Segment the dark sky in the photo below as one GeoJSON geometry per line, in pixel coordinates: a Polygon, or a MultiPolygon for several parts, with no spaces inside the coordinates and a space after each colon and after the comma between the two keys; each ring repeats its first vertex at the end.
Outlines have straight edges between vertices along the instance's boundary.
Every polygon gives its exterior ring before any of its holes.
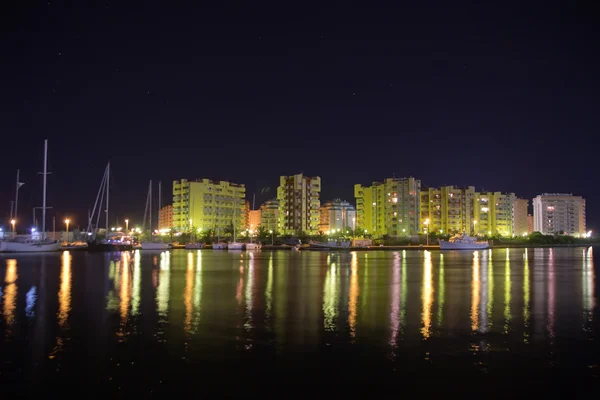
{"type": "Polygon", "coordinates": [[[493,7],[485,2],[414,2],[390,7],[351,8],[350,1],[322,8],[265,5],[262,9],[251,2],[218,2],[219,8],[198,7],[206,2],[190,2],[188,7],[175,7],[175,2],[131,1],[15,2],[1,5],[0,123],[2,158],[0,173],[0,214],[6,227],[17,167],[21,169],[20,220],[31,220],[31,206],[41,204],[41,176],[44,137],[49,139],[48,201],[59,221],[69,214],[76,224],[84,225],[87,208],[93,204],[107,160],[111,159],[113,218],[139,219],[143,213],[149,179],[163,181],[164,197],[169,197],[172,179],[209,177],[247,184],[249,201],[256,191],[258,204],[275,194],[279,176],[302,172],[323,177],[323,201],[338,196],[353,201],[353,183],[365,184],[392,176],[415,176],[428,186],[450,184],[513,192],[530,199],[541,192],[569,192],[587,197],[588,223],[594,229],[600,221],[596,134],[599,120],[599,36],[593,24],[599,17],[583,3],[526,2],[518,7],[493,7]],[[271,187],[269,195],[259,193],[263,187],[271,187]]]}

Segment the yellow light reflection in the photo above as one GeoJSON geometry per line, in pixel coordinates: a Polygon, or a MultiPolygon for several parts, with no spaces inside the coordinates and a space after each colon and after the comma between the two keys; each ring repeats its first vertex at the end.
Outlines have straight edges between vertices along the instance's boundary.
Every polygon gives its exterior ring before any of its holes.
{"type": "Polygon", "coordinates": [[[139,250],[135,250],[134,255],[133,279],[132,300],[132,316],[138,316],[140,312],[141,292],[141,255],[139,250]]]}
{"type": "Polygon", "coordinates": [[[358,272],[358,261],[356,252],[352,252],[350,268],[350,278],[349,301],[349,306],[348,304],[349,314],[348,319],[350,334],[354,340],[356,333],[357,305],[359,293],[358,272]]]}
{"type": "Polygon", "coordinates": [[[479,317],[480,295],[480,265],[479,254],[476,250],[473,255],[472,272],[472,278],[471,311],[471,330],[476,331],[479,327],[479,317]]]}
{"type": "Polygon", "coordinates": [[[121,259],[121,270],[120,295],[120,312],[122,327],[124,328],[128,318],[129,306],[131,298],[130,270],[130,260],[128,252],[123,252],[121,259]]]}
{"type": "Polygon", "coordinates": [[[421,332],[424,339],[429,339],[431,332],[431,323],[433,296],[432,268],[431,255],[429,251],[425,251],[423,278],[422,296],[422,327],[421,332]]]}
{"type": "Polygon", "coordinates": [[[524,270],[523,291],[523,295],[524,303],[523,307],[524,333],[524,342],[528,343],[529,334],[527,330],[529,326],[530,312],[530,275],[529,262],[528,258],[527,249],[525,249],[524,260],[524,270]]]}
{"type": "Polygon", "coordinates": [[[504,312],[504,317],[505,321],[504,326],[504,333],[508,333],[510,322],[512,318],[511,311],[511,276],[509,249],[506,249],[507,255],[506,253],[505,274],[505,286],[504,303],[505,307],[504,312]]]}
{"type": "Polygon", "coordinates": [[[198,328],[200,320],[201,314],[202,288],[202,254],[201,250],[197,250],[197,256],[196,271],[195,275],[193,304],[194,310],[194,316],[193,327],[195,331],[198,328]]]}
{"type": "Polygon", "coordinates": [[[248,280],[245,291],[246,303],[245,327],[247,330],[251,330],[253,326],[252,312],[253,310],[253,293],[255,281],[255,253],[251,252],[249,255],[248,280]]]}
{"type": "Polygon", "coordinates": [[[547,328],[549,335],[549,337],[553,339],[555,336],[555,274],[554,255],[553,250],[552,248],[549,249],[548,268],[548,283],[549,287],[548,294],[548,315],[547,328]]]}
{"type": "Polygon", "coordinates": [[[158,279],[159,281],[157,289],[157,296],[156,294],[158,316],[165,317],[168,315],[168,310],[170,291],[170,255],[169,251],[160,253],[160,271],[158,279]]]}
{"type": "Polygon", "coordinates": [[[440,252],[439,268],[438,295],[438,299],[437,320],[438,326],[441,326],[443,321],[443,315],[445,299],[445,278],[444,255],[440,252]]]}
{"type": "Polygon", "coordinates": [[[194,280],[194,266],[193,253],[188,251],[187,256],[187,263],[185,283],[184,296],[185,315],[184,322],[184,332],[188,333],[191,329],[192,325],[192,321],[193,305],[192,301],[194,280]]]}
{"type": "Polygon", "coordinates": [[[488,288],[487,297],[487,302],[486,309],[488,324],[488,329],[491,329],[493,325],[493,314],[494,298],[493,294],[494,288],[494,274],[492,254],[491,248],[488,252],[487,284],[488,288]]]}
{"type": "Polygon", "coordinates": [[[402,280],[401,288],[402,286],[401,295],[401,303],[400,324],[402,330],[406,325],[406,306],[408,290],[407,283],[407,265],[406,250],[402,250],[401,271],[401,282],[402,280]]]}
{"type": "Polygon", "coordinates": [[[326,275],[324,286],[323,308],[324,314],[324,326],[325,330],[332,331],[336,331],[336,319],[338,315],[338,304],[339,300],[338,289],[338,280],[339,278],[337,269],[335,263],[332,263],[326,275]]]}
{"type": "Polygon", "coordinates": [[[401,281],[401,260],[398,252],[394,252],[392,271],[393,277],[392,276],[390,315],[390,333],[389,344],[394,349],[397,345],[397,338],[400,327],[400,303],[401,281]]]}
{"type": "Polygon", "coordinates": [[[265,291],[266,307],[266,319],[270,319],[272,315],[273,287],[273,253],[271,253],[269,258],[268,267],[268,274],[267,283],[265,291]]]}
{"type": "Polygon", "coordinates": [[[13,324],[15,319],[15,313],[18,290],[17,281],[18,276],[17,273],[17,259],[9,259],[6,261],[7,267],[5,277],[5,281],[6,285],[4,290],[3,314],[6,325],[9,326],[13,324]]]}
{"type": "Polygon", "coordinates": [[[71,308],[71,261],[72,257],[68,251],[64,251],[62,255],[61,276],[61,281],[58,296],[59,307],[58,320],[58,324],[60,328],[65,328],[71,308]]]}

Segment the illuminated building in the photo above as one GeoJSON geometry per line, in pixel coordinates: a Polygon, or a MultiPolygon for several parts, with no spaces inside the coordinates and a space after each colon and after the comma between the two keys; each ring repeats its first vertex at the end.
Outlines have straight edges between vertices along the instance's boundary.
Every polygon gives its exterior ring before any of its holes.
{"type": "Polygon", "coordinates": [[[159,210],[158,227],[159,230],[166,229],[173,227],[173,206],[171,205],[166,205],[159,210]]]}
{"type": "Polygon", "coordinates": [[[529,202],[527,199],[515,198],[513,206],[513,235],[525,235],[529,233],[528,224],[528,208],[529,202]]]}
{"type": "Polygon", "coordinates": [[[272,230],[275,232],[279,232],[279,200],[273,199],[262,204],[260,208],[260,226],[264,227],[268,230],[272,230]]]}
{"type": "Polygon", "coordinates": [[[299,234],[303,232],[309,234],[317,234],[320,216],[319,214],[320,202],[319,198],[321,189],[321,181],[320,177],[307,177],[302,174],[288,176],[280,176],[280,184],[277,189],[277,198],[279,201],[279,223],[281,232],[285,234],[299,234]]]}
{"type": "Polygon", "coordinates": [[[473,223],[473,209],[475,194],[475,189],[472,185],[466,188],[457,188],[453,186],[444,186],[437,188],[421,189],[421,207],[420,211],[421,227],[422,233],[427,229],[431,232],[454,234],[459,233],[472,233],[473,223]]]}
{"type": "Polygon", "coordinates": [[[326,203],[320,207],[320,217],[319,230],[325,233],[334,230],[354,229],[356,221],[356,212],[354,207],[349,202],[338,199],[334,199],[334,200],[326,203]]]}
{"type": "Polygon", "coordinates": [[[193,181],[183,180],[173,182],[173,227],[180,231],[186,231],[192,228],[204,230],[211,229],[215,231],[219,230],[222,235],[225,230],[232,227],[235,219],[237,233],[243,227],[245,218],[245,185],[223,181],[214,181],[207,179],[193,181]]]}
{"type": "Polygon", "coordinates": [[[580,196],[573,196],[572,194],[548,193],[536,196],[533,200],[533,210],[534,230],[549,235],[558,234],[562,233],[575,236],[584,236],[586,233],[586,219],[585,200],[580,196]]]}
{"type": "Polygon", "coordinates": [[[533,232],[534,222],[532,213],[527,215],[528,227],[528,233],[530,234],[533,232]]]}
{"type": "Polygon", "coordinates": [[[513,207],[516,197],[514,193],[491,192],[476,192],[474,202],[473,216],[474,234],[490,235],[513,236],[513,207]]]}
{"type": "Polygon", "coordinates": [[[248,226],[247,224],[248,229],[250,229],[255,230],[261,223],[261,210],[259,209],[257,210],[250,210],[248,213],[248,226]]]}
{"type": "Polygon", "coordinates": [[[420,200],[421,182],[413,177],[405,178],[397,178],[393,177],[381,182],[375,182],[370,186],[363,186],[357,183],[354,187],[354,194],[356,199],[357,227],[364,229],[376,236],[388,235],[392,237],[398,237],[418,234],[420,223],[420,200]]]}

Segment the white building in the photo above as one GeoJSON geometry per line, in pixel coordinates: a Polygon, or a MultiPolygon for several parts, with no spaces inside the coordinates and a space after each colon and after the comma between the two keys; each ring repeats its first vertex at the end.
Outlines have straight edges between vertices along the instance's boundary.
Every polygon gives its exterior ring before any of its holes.
{"type": "Polygon", "coordinates": [[[324,233],[334,230],[340,230],[342,231],[348,228],[354,230],[356,226],[356,210],[349,202],[338,199],[333,199],[335,200],[326,203],[320,207],[320,217],[319,230],[324,233]]]}
{"type": "Polygon", "coordinates": [[[585,200],[580,196],[573,196],[572,194],[550,193],[545,193],[537,196],[533,200],[533,207],[534,231],[538,231],[544,234],[550,235],[563,233],[574,236],[581,237],[586,234],[586,221],[585,200]]]}

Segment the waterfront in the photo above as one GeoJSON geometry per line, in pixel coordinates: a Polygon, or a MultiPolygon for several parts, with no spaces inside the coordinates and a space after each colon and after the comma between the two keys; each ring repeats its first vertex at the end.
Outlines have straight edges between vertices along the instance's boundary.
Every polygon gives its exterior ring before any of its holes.
{"type": "Polygon", "coordinates": [[[592,248],[562,248],[558,249],[497,249],[474,252],[407,251],[317,252],[262,251],[255,253],[205,250],[160,252],[87,253],[82,252],[35,255],[5,255],[0,258],[0,352],[2,359],[0,380],[5,391],[59,393],[66,389],[110,394],[127,393],[148,394],[192,390],[243,393],[259,385],[267,387],[287,383],[298,386],[322,384],[332,389],[338,385],[379,384],[395,388],[422,387],[422,391],[490,390],[490,384],[510,389],[513,385],[564,385],[568,388],[599,385],[600,353],[597,302],[598,272],[594,265],[592,248]]]}

